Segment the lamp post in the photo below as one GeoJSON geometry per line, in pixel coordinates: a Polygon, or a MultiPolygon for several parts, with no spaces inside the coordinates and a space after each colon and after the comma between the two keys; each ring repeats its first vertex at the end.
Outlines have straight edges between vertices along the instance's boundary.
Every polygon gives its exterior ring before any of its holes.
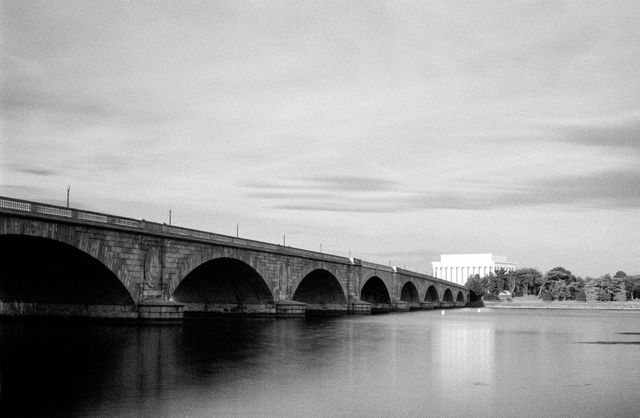
{"type": "Polygon", "coordinates": [[[66,203],[66,207],[69,208],[69,199],[70,191],[70,187],[68,184],[67,189],[67,194],[66,203]]]}

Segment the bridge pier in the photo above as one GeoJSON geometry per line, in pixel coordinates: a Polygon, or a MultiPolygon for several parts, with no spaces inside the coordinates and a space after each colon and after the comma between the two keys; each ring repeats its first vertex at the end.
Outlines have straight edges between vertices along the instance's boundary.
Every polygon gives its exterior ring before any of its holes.
{"type": "Polygon", "coordinates": [[[276,301],[276,317],[305,317],[306,314],[307,304],[301,302],[286,300],[281,301],[276,301]]]}
{"type": "Polygon", "coordinates": [[[15,317],[69,317],[92,318],[115,319],[138,319],[138,314],[137,306],[132,305],[94,305],[72,304],[58,304],[31,302],[0,302],[0,316],[15,317]]]}
{"type": "Polygon", "coordinates": [[[354,301],[349,304],[347,310],[348,314],[365,314],[363,315],[371,314],[372,310],[372,304],[367,302],[361,301],[354,301]]]}
{"type": "Polygon", "coordinates": [[[183,303],[184,307],[184,313],[185,317],[213,316],[218,315],[258,316],[271,316],[276,315],[276,304],[251,304],[241,305],[234,303],[215,303],[211,304],[195,303],[183,303]]]}
{"type": "Polygon", "coordinates": [[[410,304],[408,302],[402,301],[397,301],[399,302],[395,302],[392,306],[392,310],[396,312],[409,312],[411,308],[410,304]]]}
{"type": "Polygon", "coordinates": [[[146,299],[138,305],[138,319],[145,321],[154,321],[158,320],[165,321],[182,321],[184,314],[184,305],[171,301],[167,301],[160,299],[146,299]]]}
{"type": "Polygon", "coordinates": [[[392,304],[386,303],[378,303],[372,302],[371,305],[371,312],[372,314],[383,313],[387,313],[392,312],[393,308],[392,304]]]}
{"type": "Polygon", "coordinates": [[[341,304],[315,304],[307,304],[306,309],[306,314],[309,315],[321,316],[326,315],[338,315],[345,314],[349,311],[347,305],[341,304]]]}
{"type": "Polygon", "coordinates": [[[43,317],[76,318],[140,320],[144,321],[151,320],[163,320],[180,321],[183,317],[183,306],[172,302],[157,300],[159,301],[145,301],[137,305],[95,305],[22,302],[0,302],[0,316],[15,317],[43,317]]]}
{"type": "Polygon", "coordinates": [[[430,302],[430,301],[428,302],[421,302],[420,305],[420,309],[425,310],[430,310],[434,309],[434,302],[430,302]]]}

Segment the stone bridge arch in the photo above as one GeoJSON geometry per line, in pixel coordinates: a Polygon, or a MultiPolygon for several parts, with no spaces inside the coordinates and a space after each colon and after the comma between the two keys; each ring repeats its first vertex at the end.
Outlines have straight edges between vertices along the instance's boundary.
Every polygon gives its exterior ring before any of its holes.
{"type": "Polygon", "coordinates": [[[391,294],[387,285],[379,276],[375,275],[363,281],[360,291],[360,299],[371,304],[371,309],[372,313],[379,312],[388,312],[392,309],[391,302],[391,294]]]}
{"type": "Polygon", "coordinates": [[[454,299],[453,294],[451,290],[451,288],[447,287],[444,292],[443,296],[442,297],[441,307],[444,308],[449,308],[454,307],[454,299]]]}
{"type": "Polygon", "coordinates": [[[439,293],[437,289],[434,285],[430,285],[425,293],[424,301],[426,302],[430,302],[434,304],[436,304],[440,302],[439,295],[439,293]]]}
{"type": "Polygon", "coordinates": [[[404,283],[401,289],[400,294],[400,300],[409,303],[410,309],[418,309],[420,306],[420,299],[417,287],[413,281],[409,280],[404,283]]]}
{"type": "Polygon", "coordinates": [[[177,261],[176,275],[170,282],[168,288],[168,296],[176,302],[185,304],[185,313],[194,314],[216,313],[245,314],[275,314],[275,302],[271,287],[265,277],[268,272],[267,266],[260,262],[260,256],[249,251],[232,248],[213,248],[202,248],[177,261]]]}
{"type": "Polygon", "coordinates": [[[268,271],[266,264],[261,262],[259,255],[247,250],[238,249],[230,247],[221,247],[193,244],[189,245],[184,243],[174,243],[166,250],[169,254],[168,259],[169,264],[175,265],[175,275],[170,279],[167,290],[169,295],[172,295],[183,280],[192,272],[197,268],[213,260],[224,258],[234,259],[248,265],[259,274],[263,278],[267,277],[268,271]]]}
{"type": "Polygon", "coordinates": [[[286,298],[293,300],[294,295],[303,280],[316,270],[322,270],[328,272],[332,277],[336,279],[340,287],[342,293],[348,301],[348,275],[347,271],[337,264],[320,262],[309,260],[283,260],[285,265],[281,270],[287,271],[288,281],[288,285],[286,294],[286,298]]]}
{"type": "Polygon", "coordinates": [[[35,315],[91,316],[117,316],[116,311],[133,313],[138,295],[138,289],[131,271],[127,267],[126,260],[108,240],[88,231],[77,231],[59,224],[54,228],[39,222],[24,222],[21,228],[0,231],[0,252],[3,258],[3,264],[0,268],[0,295],[5,313],[11,315],[14,308],[35,315]]]}
{"type": "Polygon", "coordinates": [[[303,276],[301,280],[297,281],[291,297],[292,301],[302,302],[307,305],[306,311],[310,313],[345,313],[347,310],[347,294],[340,281],[332,272],[324,268],[315,268],[303,276]]]}

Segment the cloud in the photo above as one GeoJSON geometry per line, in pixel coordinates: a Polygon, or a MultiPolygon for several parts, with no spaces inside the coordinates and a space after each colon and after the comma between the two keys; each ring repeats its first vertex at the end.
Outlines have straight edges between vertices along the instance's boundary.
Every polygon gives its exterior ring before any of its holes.
{"type": "Polygon", "coordinates": [[[587,175],[554,178],[534,183],[524,195],[523,203],[556,203],[583,206],[610,208],[631,208],[640,206],[640,169],[630,170],[619,169],[603,172],[598,172],[587,175]]]}
{"type": "Polygon", "coordinates": [[[371,191],[392,191],[397,190],[398,184],[397,182],[383,178],[352,176],[347,175],[343,176],[313,177],[306,181],[315,188],[324,190],[348,192],[371,191]]]}
{"type": "Polygon", "coordinates": [[[24,191],[29,192],[40,192],[44,189],[38,187],[32,186],[28,186],[12,184],[0,184],[0,190],[6,190],[12,192],[20,192],[24,191]]]}
{"type": "Polygon", "coordinates": [[[316,176],[299,178],[281,182],[273,181],[244,183],[244,187],[250,190],[245,196],[257,199],[262,199],[275,202],[274,207],[285,210],[339,212],[397,212],[402,201],[397,202],[384,196],[392,196],[402,192],[400,184],[395,181],[379,177],[374,177],[346,175],[344,176],[316,176]]]}
{"type": "Polygon", "coordinates": [[[357,213],[397,213],[403,211],[403,208],[398,205],[403,202],[384,202],[370,201],[366,202],[360,201],[352,201],[350,202],[307,202],[277,205],[276,208],[283,210],[305,211],[328,212],[357,213]]]}
{"type": "Polygon", "coordinates": [[[397,190],[400,183],[381,177],[374,177],[345,175],[343,176],[318,176],[297,178],[283,183],[271,182],[253,182],[245,183],[244,186],[250,188],[273,190],[308,190],[334,192],[378,192],[382,191],[389,192],[397,190]]]}
{"type": "Polygon", "coordinates": [[[528,207],[563,205],[579,209],[593,208],[600,209],[640,207],[640,170],[626,169],[613,169],[608,171],[599,171],[586,174],[543,178],[509,186],[504,186],[492,191],[490,187],[442,192],[420,192],[402,191],[395,182],[379,183],[387,186],[374,187],[374,178],[359,179],[352,183],[343,184],[332,178],[303,181],[294,186],[276,185],[266,183],[262,186],[270,190],[246,193],[248,197],[269,201],[273,207],[285,210],[330,212],[379,213],[402,213],[426,210],[489,210],[528,207]],[[353,188],[361,181],[375,190],[371,193],[365,188],[359,190],[353,188]],[[313,192],[313,185],[320,186],[313,192]]]}
{"type": "MultiPolygon", "coordinates": [[[[413,199],[413,206],[417,209],[459,209],[478,210],[501,209],[515,207],[531,207],[545,205],[562,205],[574,207],[577,209],[592,208],[620,209],[638,207],[640,203],[640,170],[620,169],[572,176],[555,176],[551,178],[536,180],[494,193],[479,192],[426,194],[413,199]]],[[[412,206],[412,202],[407,202],[407,206],[412,206]]]]}
{"type": "Polygon", "coordinates": [[[84,100],[74,95],[66,96],[42,90],[24,88],[24,86],[9,86],[3,91],[3,96],[0,102],[3,110],[7,112],[22,112],[43,111],[55,113],[72,114],[90,117],[110,117],[119,116],[122,112],[113,107],[95,100],[84,100]]]}
{"type": "Polygon", "coordinates": [[[554,141],[558,141],[586,146],[594,146],[640,152],[640,112],[636,111],[613,117],[599,118],[550,123],[545,129],[549,133],[547,137],[554,141]]]}
{"type": "Polygon", "coordinates": [[[53,176],[58,174],[59,172],[55,170],[48,169],[28,168],[14,167],[14,171],[15,171],[26,174],[30,174],[38,176],[53,176]]]}
{"type": "MultiPolygon", "coordinates": [[[[97,94],[85,94],[71,91],[59,90],[53,90],[41,87],[36,83],[17,84],[7,83],[2,90],[2,98],[0,98],[0,107],[6,115],[23,114],[33,114],[37,112],[56,116],[61,120],[65,120],[71,125],[77,125],[78,118],[87,120],[87,124],[94,124],[98,121],[112,123],[117,120],[135,124],[148,123],[167,123],[167,115],[162,115],[142,109],[137,109],[129,104],[120,102],[116,99],[101,97],[97,94]]],[[[17,121],[22,121],[22,117],[18,117],[17,121]]]]}

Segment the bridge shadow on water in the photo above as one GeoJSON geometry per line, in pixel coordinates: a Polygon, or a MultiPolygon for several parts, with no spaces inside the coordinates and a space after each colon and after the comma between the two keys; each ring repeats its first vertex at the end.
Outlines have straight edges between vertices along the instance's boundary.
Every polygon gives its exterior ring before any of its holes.
{"type": "Polygon", "coordinates": [[[304,368],[313,360],[315,350],[329,351],[343,343],[336,334],[336,326],[340,327],[338,318],[318,318],[278,320],[271,318],[214,317],[206,319],[191,320],[179,325],[144,325],[48,320],[0,320],[0,416],[136,415],[136,409],[143,415],[153,412],[165,415],[179,415],[180,411],[170,409],[177,406],[176,397],[204,392],[216,393],[231,381],[248,381],[272,368],[274,363],[290,361],[292,349],[296,356],[306,358],[304,368]]]}

